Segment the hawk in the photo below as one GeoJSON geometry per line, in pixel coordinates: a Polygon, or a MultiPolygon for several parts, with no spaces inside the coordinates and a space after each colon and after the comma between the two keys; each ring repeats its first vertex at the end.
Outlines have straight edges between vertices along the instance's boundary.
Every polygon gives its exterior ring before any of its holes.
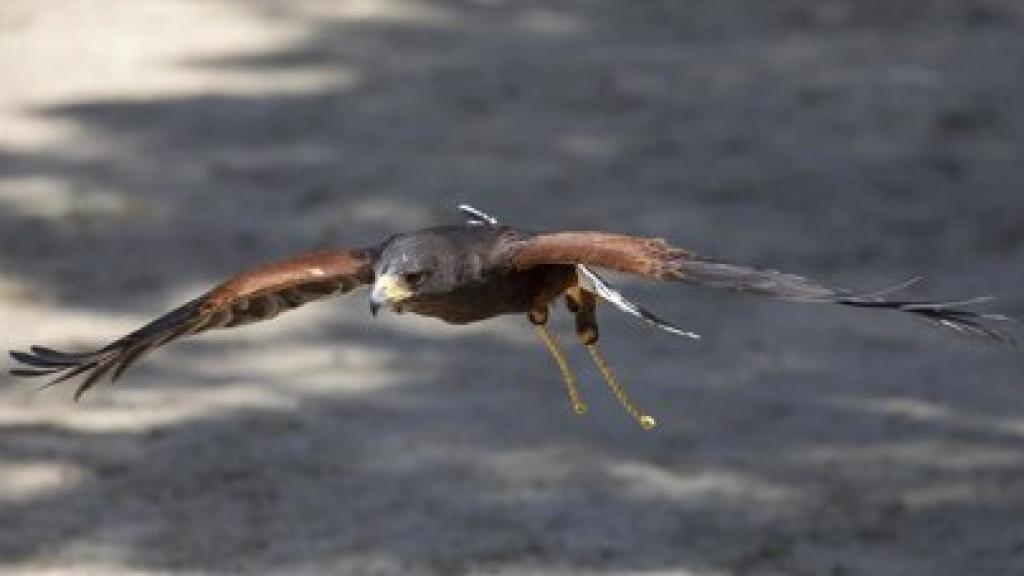
{"type": "Polygon", "coordinates": [[[369,286],[369,309],[375,317],[381,307],[436,318],[452,324],[467,324],[506,314],[523,314],[534,327],[559,368],[573,411],[581,415],[587,409],[561,346],[547,327],[550,307],[561,298],[574,318],[576,333],[624,410],[645,429],[656,427],[656,420],[638,407],[610,369],[597,347],[599,335],[596,313],[598,303],[603,301],[672,333],[692,338],[699,337],[663,320],[622,295],[590,267],[617,271],[651,280],[681,282],[798,302],[832,304],[868,309],[898,310],[963,333],[1005,343],[1013,340],[991,324],[1007,317],[975,311],[971,306],[989,298],[931,302],[889,299],[893,290],[863,294],[832,288],[797,275],[723,262],[672,245],[662,239],[637,237],[600,231],[533,233],[502,225],[492,217],[465,204],[460,207],[471,219],[463,225],[442,226],[393,235],[375,247],[321,250],[266,264],[232,277],[198,297],[105,346],[91,352],[64,352],[32,345],[29,352],[11,351],[12,358],[23,365],[10,371],[20,377],[54,377],[44,387],[82,377],[73,397],[77,400],[105,376],[113,382],[143,354],[185,336],[267,320],[310,302],[369,286]]]}

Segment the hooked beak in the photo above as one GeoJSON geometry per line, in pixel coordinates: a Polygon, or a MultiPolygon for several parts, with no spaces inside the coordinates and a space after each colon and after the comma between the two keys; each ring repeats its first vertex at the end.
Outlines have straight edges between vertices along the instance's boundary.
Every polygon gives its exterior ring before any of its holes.
{"type": "Polygon", "coordinates": [[[387,305],[391,306],[411,297],[413,293],[409,286],[400,277],[389,274],[383,274],[378,277],[375,282],[370,297],[370,310],[372,315],[376,316],[382,306],[387,305]]]}

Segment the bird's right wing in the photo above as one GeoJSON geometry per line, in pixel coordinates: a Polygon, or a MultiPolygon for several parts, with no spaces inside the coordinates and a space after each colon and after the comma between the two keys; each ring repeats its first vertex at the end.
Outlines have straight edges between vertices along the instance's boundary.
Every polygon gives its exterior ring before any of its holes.
{"type": "Polygon", "coordinates": [[[83,375],[84,379],[75,392],[75,400],[106,375],[113,381],[143,354],[179,338],[212,329],[229,328],[273,318],[282,312],[296,308],[311,301],[347,292],[373,281],[373,264],[376,258],[376,249],[352,250],[334,249],[314,252],[261,266],[227,280],[203,295],[179,307],[125,336],[96,351],[78,353],[62,352],[39,346],[32,346],[29,352],[11,351],[11,356],[24,366],[10,370],[12,375],[24,377],[54,377],[46,387],[83,375]]]}

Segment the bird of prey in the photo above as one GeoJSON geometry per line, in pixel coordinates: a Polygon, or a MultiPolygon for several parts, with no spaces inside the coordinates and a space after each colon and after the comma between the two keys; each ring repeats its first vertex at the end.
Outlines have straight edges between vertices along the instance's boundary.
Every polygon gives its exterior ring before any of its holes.
{"type": "Polygon", "coordinates": [[[369,308],[374,316],[381,307],[432,317],[453,324],[467,324],[506,314],[523,314],[535,328],[560,369],[573,411],[581,415],[587,410],[563,350],[547,326],[551,305],[561,298],[575,319],[576,333],[624,410],[644,429],[656,427],[656,420],[639,408],[613,374],[596,345],[599,337],[596,308],[603,301],[672,333],[693,338],[698,337],[667,322],[623,296],[591,269],[599,267],[658,281],[675,281],[793,301],[901,311],[969,335],[1009,343],[1013,340],[992,323],[1007,317],[975,311],[971,306],[987,298],[931,302],[890,299],[892,290],[863,294],[832,288],[797,275],[739,265],[705,257],[655,238],[638,237],[600,231],[532,233],[499,224],[494,218],[469,206],[460,207],[471,219],[463,225],[442,226],[393,235],[378,245],[366,248],[321,250],[266,264],[232,277],[198,297],[105,346],[91,352],[62,352],[38,345],[10,355],[23,366],[10,370],[13,375],[25,377],[54,377],[44,387],[82,377],[74,395],[76,400],[105,376],[113,382],[142,355],[179,338],[214,329],[231,328],[271,318],[312,301],[369,287],[369,308]]]}

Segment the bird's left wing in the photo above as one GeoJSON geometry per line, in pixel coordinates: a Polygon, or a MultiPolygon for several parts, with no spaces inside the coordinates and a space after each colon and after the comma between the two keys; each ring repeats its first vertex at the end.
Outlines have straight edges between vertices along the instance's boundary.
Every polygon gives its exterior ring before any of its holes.
{"type": "MultiPolygon", "coordinates": [[[[577,264],[576,268],[580,283],[589,291],[595,294],[622,312],[641,319],[655,327],[678,336],[682,336],[693,339],[701,339],[700,335],[694,332],[683,329],[660,317],[651,311],[628,298],[592,269],[582,264],[577,264]]],[[[482,226],[498,226],[498,221],[496,217],[468,204],[461,204],[457,207],[468,217],[468,224],[482,226]]]]}
{"type": "Polygon", "coordinates": [[[24,366],[10,370],[12,375],[24,377],[55,377],[45,386],[51,386],[82,375],[86,376],[75,392],[76,400],[97,382],[108,375],[113,382],[141,355],[181,337],[213,329],[229,328],[273,318],[282,312],[296,308],[311,301],[348,292],[361,285],[372,283],[376,249],[351,250],[333,249],[308,253],[285,260],[264,265],[231,278],[199,297],[177,308],[123,337],[96,351],[77,353],[63,352],[33,345],[28,352],[11,351],[11,356],[24,366]]]}
{"type": "Polygon", "coordinates": [[[975,311],[969,306],[991,299],[986,297],[949,301],[894,300],[886,298],[893,290],[864,294],[829,287],[816,281],[793,274],[729,263],[700,256],[690,251],[673,246],[661,239],[637,237],[601,232],[556,232],[535,235],[512,242],[507,246],[505,255],[506,265],[514,269],[526,269],[545,264],[570,264],[600,267],[637,275],[654,280],[679,281],[714,288],[798,302],[836,304],[853,307],[896,310],[916,316],[962,333],[1008,343],[1014,342],[1012,336],[996,328],[992,323],[1009,320],[1006,316],[975,311]]]}

